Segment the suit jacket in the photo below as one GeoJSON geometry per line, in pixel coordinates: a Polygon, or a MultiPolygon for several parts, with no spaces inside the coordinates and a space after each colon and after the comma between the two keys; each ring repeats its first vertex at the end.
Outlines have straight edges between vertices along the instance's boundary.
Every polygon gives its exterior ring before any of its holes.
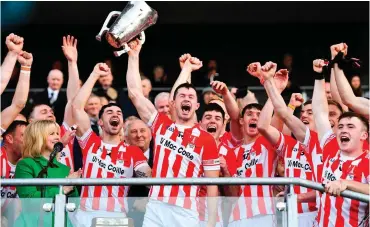
{"type": "Polygon", "coordinates": [[[44,91],[37,93],[32,97],[33,103],[32,102],[33,105],[40,104],[45,104],[50,106],[54,111],[57,123],[62,124],[64,116],[64,113],[65,107],[67,103],[67,97],[65,92],[61,91],[60,90],[56,100],[52,105],[50,102],[49,97],[47,89],[44,90],[44,91]]]}

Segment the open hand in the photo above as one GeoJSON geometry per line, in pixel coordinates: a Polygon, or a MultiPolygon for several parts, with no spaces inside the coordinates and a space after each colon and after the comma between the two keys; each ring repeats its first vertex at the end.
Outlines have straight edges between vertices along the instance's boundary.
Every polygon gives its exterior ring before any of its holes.
{"type": "Polygon", "coordinates": [[[6,37],[6,42],[5,42],[8,49],[8,50],[16,53],[20,53],[22,49],[24,44],[24,40],[23,38],[12,33],[6,37]]]}
{"type": "Polygon", "coordinates": [[[68,61],[73,62],[77,62],[78,55],[77,46],[77,39],[76,39],[72,36],[68,35],[66,38],[64,35],[63,40],[63,44],[62,49],[64,54],[68,61]]]}

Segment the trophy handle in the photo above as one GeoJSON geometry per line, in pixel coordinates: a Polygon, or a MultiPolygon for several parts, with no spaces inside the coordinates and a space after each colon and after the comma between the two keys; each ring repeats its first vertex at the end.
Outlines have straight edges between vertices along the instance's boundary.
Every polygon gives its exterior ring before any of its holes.
{"type": "MultiPolygon", "coordinates": [[[[126,43],[123,45],[124,49],[118,51],[114,51],[114,55],[117,57],[121,56],[121,55],[126,53],[131,50],[127,43],[126,43]]],[[[141,44],[144,44],[145,42],[145,34],[143,30],[140,34],[140,38],[139,38],[141,42],[141,44]]]]}
{"type": "Polygon", "coordinates": [[[113,11],[111,12],[110,12],[103,25],[102,28],[96,37],[97,40],[100,41],[101,41],[101,37],[104,33],[108,31],[110,29],[107,26],[113,16],[118,16],[122,13],[119,11],[113,11]]]}

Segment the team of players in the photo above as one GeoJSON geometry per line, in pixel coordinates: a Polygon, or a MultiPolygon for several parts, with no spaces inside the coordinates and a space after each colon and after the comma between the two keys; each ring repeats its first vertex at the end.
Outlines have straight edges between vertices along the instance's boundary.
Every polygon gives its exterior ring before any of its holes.
{"type": "MultiPolygon", "coordinates": [[[[199,69],[202,65],[202,61],[187,54],[180,58],[181,73],[171,93],[172,120],[166,115],[158,112],[150,101],[144,97],[141,88],[139,66],[140,40],[131,41],[126,78],[129,95],[141,118],[151,128],[154,144],[153,150],[154,158],[152,170],[148,165],[142,151],[121,141],[120,133],[123,126],[123,112],[116,104],[108,104],[101,109],[98,123],[102,130],[101,138],[92,132],[89,118],[83,109],[95,83],[99,78],[107,76],[110,70],[107,65],[100,63],[96,65],[90,76],[80,89],[75,89],[73,94],[69,95],[63,127],[62,136],[68,132],[70,137],[75,132],[82,150],[84,166],[83,178],[119,178],[142,177],[180,178],[211,177],[274,177],[278,158],[284,160],[286,177],[297,177],[326,184],[326,193],[320,193],[297,186],[293,189],[298,195],[299,226],[356,226],[363,223],[368,213],[368,205],[358,201],[333,196],[346,189],[369,194],[368,187],[369,180],[368,129],[368,122],[363,116],[350,112],[344,113],[341,105],[335,102],[326,100],[323,77],[315,77],[315,87],[312,102],[304,103],[300,120],[293,115],[292,109],[302,104],[302,97],[298,94],[293,94],[291,104],[287,108],[280,94],[287,87],[288,73],[285,69],[276,72],[276,64],[269,62],[262,66],[258,63],[249,64],[247,71],[258,79],[265,88],[269,98],[264,107],[254,103],[249,104],[241,111],[224,83],[215,81],[210,84],[213,88],[224,100],[225,106],[214,103],[208,105],[199,124],[195,121],[195,112],[199,107],[196,91],[189,83],[192,71],[199,69]],[[230,132],[224,132],[226,113],[230,116],[230,132]],[[289,128],[294,137],[282,133],[282,122],[289,128]],[[67,125],[78,124],[77,131],[67,125]],[[273,109],[276,112],[272,120],[273,109]]],[[[222,226],[225,221],[230,226],[245,226],[252,224],[274,225],[273,191],[271,186],[253,185],[220,187],[214,186],[151,186],[143,226],[199,226],[199,219],[204,226],[222,226]],[[223,214],[218,209],[221,203],[215,198],[220,195],[239,197],[232,204],[229,220],[222,220],[223,214]]],[[[102,216],[121,216],[128,212],[126,197],[129,187],[125,186],[84,186],[81,193],[82,200],[77,215],[80,226],[89,226],[93,217],[102,216]]],[[[339,44],[332,47],[333,68],[331,74],[333,81],[337,80],[339,90],[344,88],[338,82],[343,79],[341,61],[336,56],[347,53],[347,45],[339,44]]],[[[30,121],[46,118],[56,120],[49,106],[41,105],[34,108],[30,121]]],[[[59,161],[73,168],[71,148],[74,140],[67,140],[63,154],[59,161]]],[[[8,162],[6,152],[2,150],[2,176],[8,177],[8,162]]],[[[321,75],[325,64],[323,60],[315,60],[313,64],[316,72],[321,75]]],[[[78,79],[77,66],[68,68],[72,79],[78,79]]],[[[68,37],[64,47],[76,48],[72,38],[68,37]]],[[[72,64],[76,64],[73,55],[65,52],[66,57],[72,64]]],[[[368,118],[368,114],[360,109],[360,113],[368,118]]]]}

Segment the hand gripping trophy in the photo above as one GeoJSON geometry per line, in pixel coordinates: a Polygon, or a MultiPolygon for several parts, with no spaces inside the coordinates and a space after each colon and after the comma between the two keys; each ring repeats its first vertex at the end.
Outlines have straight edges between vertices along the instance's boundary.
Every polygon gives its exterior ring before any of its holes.
{"type": "Polygon", "coordinates": [[[123,10],[122,12],[117,11],[113,11],[109,14],[104,23],[102,28],[96,38],[100,42],[102,36],[106,31],[106,38],[109,44],[115,48],[119,48],[123,47],[123,49],[118,51],[113,51],[116,57],[120,56],[125,53],[127,53],[130,49],[127,44],[132,40],[138,36],[142,44],[145,42],[145,35],[144,30],[156,23],[158,17],[158,13],[153,9],[147,5],[144,1],[130,1],[123,10]],[[106,27],[113,16],[118,16],[118,17],[110,28],[106,27]]]}

